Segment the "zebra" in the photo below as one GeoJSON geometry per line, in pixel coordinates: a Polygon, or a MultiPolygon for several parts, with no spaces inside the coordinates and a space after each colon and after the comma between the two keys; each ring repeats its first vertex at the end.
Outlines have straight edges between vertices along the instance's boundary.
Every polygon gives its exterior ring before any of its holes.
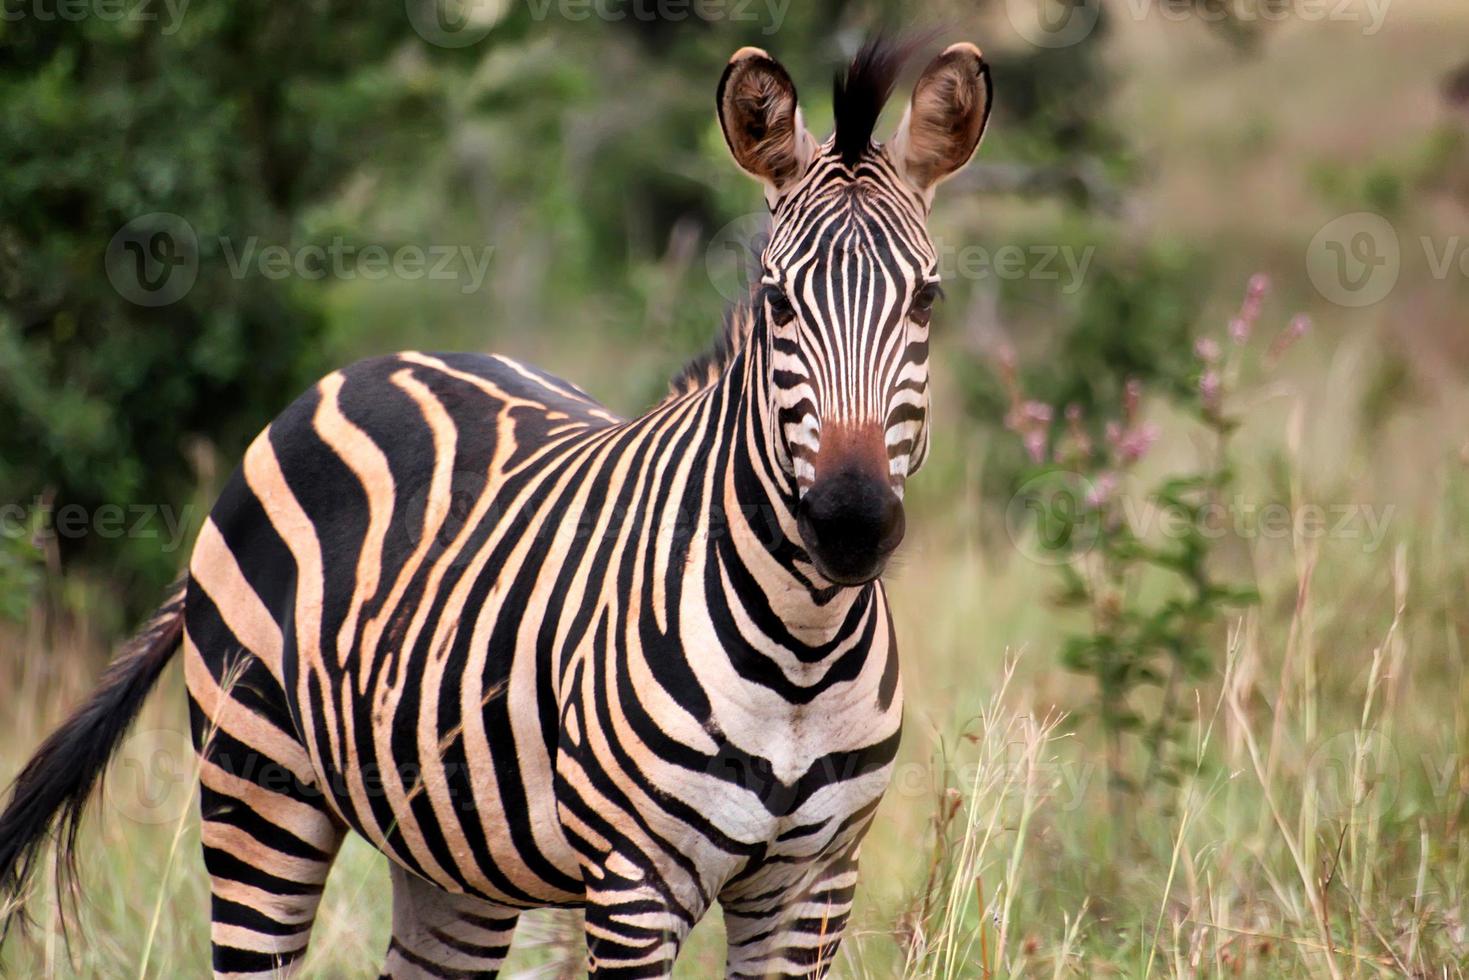
{"type": "Polygon", "coordinates": [[[819,143],[805,127],[791,75],[763,49],[740,48],[717,83],[717,118],[735,163],[761,183],[772,218],[758,278],[729,314],[713,352],[691,363],[647,414],[624,421],[576,386],[501,356],[407,352],[363,361],[322,378],[253,440],[199,532],[187,569],[162,606],[110,664],[97,689],[22,768],[0,821],[0,891],[15,912],[46,839],[60,835],[59,867],[71,864],[85,802],[152,685],[181,648],[199,766],[201,837],[211,888],[211,958],[216,977],[298,973],[328,872],[346,833],[354,830],[389,858],[393,924],[385,977],[496,976],[521,911],[542,906],[583,909],[589,974],[597,978],[669,976],[683,939],[716,901],[726,923],[728,977],[825,976],[850,917],[861,845],[888,783],[901,733],[902,695],[893,623],[879,576],[904,535],[903,487],[929,451],[929,323],[939,291],[939,256],[926,228],[936,186],[969,162],[985,130],[991,103],[990,70],[976,45],[952,44],[923,69],[893,137],[879,143],[873,128],[911,48],[881,40],[866,43],[834,85],[834,133],[819,143]]]}

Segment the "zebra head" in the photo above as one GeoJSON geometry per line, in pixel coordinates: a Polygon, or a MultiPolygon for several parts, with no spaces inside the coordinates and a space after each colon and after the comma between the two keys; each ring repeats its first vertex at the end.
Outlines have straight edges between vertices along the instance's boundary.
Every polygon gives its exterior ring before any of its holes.
{"type": "Polygon", "coordinates": [[[980,141],[991,105],[989,69],[974,44],[953,44],[931,62],[916,82],[910,103],[893,137],[884,143],[873,140],[873,129],[903,61],[902,50],[877,42],[864,46],[835,87],[835,133],[819,144],[803,125],[794,85],[785,69],[761,49],[745,47],[732,57],[718,88],[717,103],[722,132],[739,166],[763,183],[772,215],[770,238],[762,254],[758,313],[764,313],[772,454],[796,485],[798,533],[819,574],[837,585],[859,585],[878,576],[904,535],[904,480],[921,465],[927,452],[929,319],[939,288],[938,254],[925,226],[936,185],[966,164],[980,141]]]}

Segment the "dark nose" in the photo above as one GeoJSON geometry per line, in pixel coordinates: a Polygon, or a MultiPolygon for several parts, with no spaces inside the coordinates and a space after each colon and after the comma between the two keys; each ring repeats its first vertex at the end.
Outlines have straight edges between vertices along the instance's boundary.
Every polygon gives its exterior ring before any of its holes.
{"type": "Polygon", "coordinates": [[[860,584],[876,577],[903,538],[905,521],[902,503],[887,481],[858,471],[847,470],[819,479],[802,498],[797,511],[798,527],[805,545],[823,576],[838,584],[860,584]]]}

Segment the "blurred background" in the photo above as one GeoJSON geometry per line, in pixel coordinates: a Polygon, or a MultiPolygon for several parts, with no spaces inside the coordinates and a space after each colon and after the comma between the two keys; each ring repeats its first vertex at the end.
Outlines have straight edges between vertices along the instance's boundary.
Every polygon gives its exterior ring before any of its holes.
{"type": "MultiPolygon", "coordinates": [[[[314,378],[353,359],[404,348],[501,351],[570,378],[625,415],[652,404],[680,365],[712,341],[727,303],[741,294],[765,215],[759,190],[730,161],[713,114],[713,90],[728,55],[746,43],[768,48],[793,73],[812,132],[830,131],[830,79],[870,32],[926,28],[980,44],[992,66],[997,107],[975,163],[938,191],[932,223],[948,294],[935,318],[933,458],[910,486],[910,535],[888,580],[903,653],[908,710],[901,769],[865,852],[856,929],[840,964],[843,976],[1461,976],[1469,949],[1466,915],[1469,585],[1469,11],[1460,0],[982,0],[899,3],[772,0],[406,0],[406,4],[196,4],[183,0],[5,0],[0,25],[0,732],[0,779],[11,777],[40,738],[93,684],[110,651],[185,564],[193,535],[249,439],[314,378]]],[[[207,969],[207,885],[198,859],[181,678],[171,675],[128,745],[89,827],[80,945],[58,941],[55,895],[36,894],[42,928],[0,955],[16,975],[195,975],[207,969]]],[[[388,936],[382,861],[356,841],[334,873],[308,974],[375,976],[388,936]]],[[[540,915],[522,926],[515,975],[577,976],[575,916],[540,915]]],[[[711,976],[723,963],[716,915],[697,929],[679,975],[711,976]]],[[[906,84],[878,132],[897,124],[906,84]]]]}

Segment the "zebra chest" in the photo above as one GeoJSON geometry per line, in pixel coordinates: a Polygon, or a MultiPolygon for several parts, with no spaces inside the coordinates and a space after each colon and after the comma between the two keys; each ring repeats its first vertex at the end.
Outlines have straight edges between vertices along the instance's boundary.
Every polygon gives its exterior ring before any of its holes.
{"type": "Polygon", "coordinates": [[[887,770],[879,752],[873,752],[873,739],[884,736],[885,719],[867,704],[820,704],[790,705],[786,710],[732,711],[726,707],[710,727],[716,731],[719,744],[715,767],[746,795],[753,839],[774,839],[795,828],[829,820],[838,822],[878,797],[887,784],[887,770]]]}
{"type": "MultiPolygon", "coordinates": [[[[698,698],[679,701],[659,698],[653,685],[642,685],[643,700],[656,714],[658,728],[680,740],[683,757],[666,772],[666,792],[692,802],[720,835],[768,853],[804,854],[824,851],[841,843],[833,839],[852,815],[869,808],[885,791],[901,718],[901,697],[887,628],[862,630],[848,642],[834,643],[831,656],[808,663],[791,650],[764,642],[745,644],[733,640],[703,608],[685,604],[681,625],[682,657],[698,687],[698,698]],[[689,717],[686,707],[693,700],[702,709],[698,717],[689,717]]],[[[873,614],[885,619],[885,607],[876,606],[873,614]]]]}

